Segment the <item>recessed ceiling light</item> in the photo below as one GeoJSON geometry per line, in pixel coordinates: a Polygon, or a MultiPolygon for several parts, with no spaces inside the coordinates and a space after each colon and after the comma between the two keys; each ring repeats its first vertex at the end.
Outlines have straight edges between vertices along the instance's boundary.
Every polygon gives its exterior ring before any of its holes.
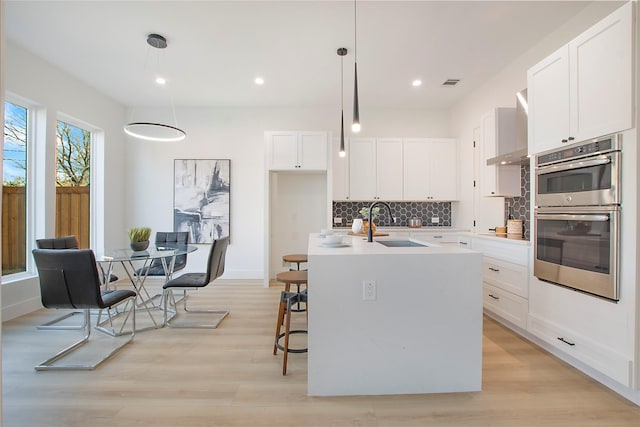
{"type": "Polygon", "coordinates": [[[412,86],[417,87],[422,85],[422,81],[418,79],[414,80],[413,79],[412,86]]]}
{"type": "Polygon", "coordinates": [[[255,78],[254,82],[256,83],[254,84],[260,85],[264,84],[264,79],[260,77],[256,77],[258,78],[255,78]]]}
{"type": "Polygon", "coordinates": [[[155,82],[160,85],[165,85],[167,80],[162,77],[158,76],[157,78],[156,76],[155,82]]]}

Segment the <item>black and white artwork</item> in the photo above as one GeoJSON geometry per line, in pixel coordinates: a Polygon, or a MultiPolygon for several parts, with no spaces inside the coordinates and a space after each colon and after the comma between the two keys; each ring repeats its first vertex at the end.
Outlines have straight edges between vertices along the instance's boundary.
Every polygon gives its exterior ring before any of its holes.
{"type": "Polygon", "coordinates": [[[230,227],[230,160],[226,159],[210,160],[174,159],[174,231],[189,231],[189,243],[212,243],[214,239],[229,235],[230,227]]]}

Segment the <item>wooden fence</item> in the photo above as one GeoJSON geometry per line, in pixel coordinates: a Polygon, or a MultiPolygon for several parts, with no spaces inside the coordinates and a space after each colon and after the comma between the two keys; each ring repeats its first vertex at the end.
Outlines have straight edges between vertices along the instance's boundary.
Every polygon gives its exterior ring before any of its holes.
{"type": "MultiPolygon", "coordinates": [[[[24,187],[3,187],[2,200],[2,274],[6,275],[25,270],[26,264],[26,251],[25,196],[24,187]]],[[[90,217],[89,213],[90,199],[90,187],[56,187],[55,236],[77,235],[80,248],[89,248],[89,231],[90,217]]]]}

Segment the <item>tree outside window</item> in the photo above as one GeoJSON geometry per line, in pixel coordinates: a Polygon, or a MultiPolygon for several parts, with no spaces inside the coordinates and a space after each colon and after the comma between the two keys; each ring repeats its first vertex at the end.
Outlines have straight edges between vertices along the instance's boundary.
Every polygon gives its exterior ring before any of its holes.
{"type": "Polygon", "coordinates": [[[57,127],[56,182],[56,236],[75,235],[81,248],[88,248],[90,235],[90,175],[91,153],[91,132],[71,124],[58,120],[57,127]]]}
{"type": "Polygon", "coordinates": [[[27,154],[28,108],[9,102],[5,102],[4,135],[3,141],[4,151],[3,163],[2,224],[2,276],[26,271],[26,196],[25,192],[27,181],[27,154]]]}

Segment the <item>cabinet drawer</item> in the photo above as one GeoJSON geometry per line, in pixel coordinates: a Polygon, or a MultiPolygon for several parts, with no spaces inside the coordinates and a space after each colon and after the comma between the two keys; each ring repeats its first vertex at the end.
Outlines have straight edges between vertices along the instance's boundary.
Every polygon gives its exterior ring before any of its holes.
{"type": "Polygon", "coordinates": [[[459,244],[459,236],[454,233],[439,232],[415,231],[411,231],[410,234],[411,237],[419,240],[423,240],[428,242],[440,244],[459,244]]]}
{"type": "Polygon", "coordinates": [[[483,281],[524,298],[528,298],[528,268],[524,266],[503,261],[489,257],[485,257],[483,261],[483,281]]]}
{"type": "Polygon", "coordinates": [[[632,359],[615,350],[600,344],[575,332],[548,321],[542,319],[532,314],[528,320],[528,331],[545,342],[606,375],[627,387],[632,386],[632,359]]]}
{"type": "Polygon", "coordinates": [[[484,309],[489,311],[499,316],[522,329],[526,329],[527,323],[528,302],[526,299],[502,290],[485,282],[483,285],[483,303],[484,309]]]}
{"type": "Polygon", "coordinates": [[[472,241],[473,249],[483,253],[487,257],[495,258],[528,267],[529,263],[529,245],[522,245],[521,242],[516,243],[512,243],[505,239],[502,241],[498,241],[495,239],[474,238],[472,241]]]}

